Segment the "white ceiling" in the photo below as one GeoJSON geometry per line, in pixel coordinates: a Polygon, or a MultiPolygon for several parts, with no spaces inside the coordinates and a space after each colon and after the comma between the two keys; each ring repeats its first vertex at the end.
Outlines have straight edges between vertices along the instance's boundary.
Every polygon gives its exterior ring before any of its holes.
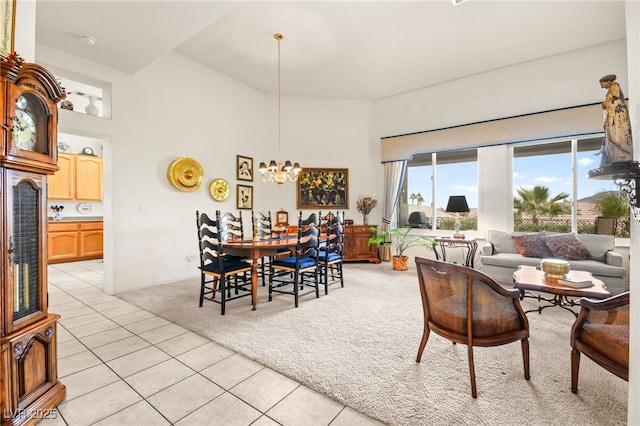
{"type": "Polygon", "coordinates": [[[174,51],[260,90],[273,93],[277,91],[277,41],[272,37],[276,32],[284,35],[281,45],[282,93],[292,95],[356,99],[377,99],[544,57],[625,38],[624,1],[501,1],[471,0],[455,7],[450,0],[414,1],[274,1],[62,0],[37,0],[36,42],[129,73],[134,73],[168,52],[174,51]],[[83,33],[97,38],[95,46],[84,45],[79,37],[83,33]]]}

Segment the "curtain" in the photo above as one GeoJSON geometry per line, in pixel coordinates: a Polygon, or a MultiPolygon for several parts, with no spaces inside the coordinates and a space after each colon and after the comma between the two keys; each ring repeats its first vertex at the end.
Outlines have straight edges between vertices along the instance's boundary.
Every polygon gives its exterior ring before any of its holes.
{"type": "Polygon", "coordinates": [[[384,183],[385,187],[383,205],[382,230],[388,230],[393,215],[397,205],[402,182],[406,169],[407,161],[405,160],[389,162],[384,163],[384,183]]]}

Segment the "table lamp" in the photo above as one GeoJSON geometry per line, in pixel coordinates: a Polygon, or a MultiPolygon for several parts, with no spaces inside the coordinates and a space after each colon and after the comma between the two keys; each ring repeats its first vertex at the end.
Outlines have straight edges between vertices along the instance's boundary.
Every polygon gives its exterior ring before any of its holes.
{"type": "Polygon", "coordinates": [[[464,234],[460,234],[460,220],[459,215],[460,213],[469,212],[470,210],[467,203],[465,195],[458,195],[454,196],[450,196],[448,202],[445,212],[456,213],[455,226],[455,232],[452,238],[465,238],[464,234]]]}

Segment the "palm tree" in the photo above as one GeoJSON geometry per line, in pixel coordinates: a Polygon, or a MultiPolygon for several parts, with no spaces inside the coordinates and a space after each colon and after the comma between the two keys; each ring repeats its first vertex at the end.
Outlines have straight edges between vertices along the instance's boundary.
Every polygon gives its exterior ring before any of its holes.
{"type": "Polygon", "coordinates": [[[602,190],[595,194],[594,199],[593,209],[600,216],[617,218],[619,223],[621,222],[622,235],[617,236],[629,236],[629,217],[630,213],[629,208],[629,204],[626,193],[619,191],[614,191],[602,190]]]}
{"type": "Polygon", "coordinates": [[[522,218],[523,214],[528,214],[531,218],[533,224],[538,225],[541,216],[547,216],[550,218],[562,214],[567,214],[571,212],[570,204],[567,201],[569,194],[562,192],[550,198],[550,192],[548,187],[539,185],[529,189],[519,187],[517,191],[520,198],[514,197],[514,206],[516,217],[522,218]]]}
{"type": "Polygon", "coordinates": [[[412,193],[409,198],[412,202],[417,202],[417,205],[420,206],[423,201],[424,203],[424,199],[421,193],[412,193]]]}
{"type": "Polygon", "coordinates": [[[618,218],[630,215],[629,214],[629,204],[625,193],[620,191],[614,191],[602,190],[595,194],[594,201],[593,210],[597,212],[600,216],[614,217],[618,218]]]}

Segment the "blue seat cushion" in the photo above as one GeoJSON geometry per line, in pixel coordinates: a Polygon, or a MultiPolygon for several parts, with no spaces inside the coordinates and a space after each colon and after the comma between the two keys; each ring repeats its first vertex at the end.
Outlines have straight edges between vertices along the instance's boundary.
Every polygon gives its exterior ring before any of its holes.
{"type": "MultiPolygon", "coordinates": [[[[330,262],[336,261],[342,259],[342,257],[340,254],[331,252],[333,253],[329,253],[328,260],[330,262]]],[[[319,260],[324,261],[325,261],[326,257],[326,253],[325,251],[321,251],[319,254],[319,260]]]]}
{"type": "MultiPolygon", "coordinates": [[[[250,268],[252,264],[240,260],[229,257],[223,257],[224,272],[227,274],[233,273],[235,271],[246,268],[250,268]]],[[[200,269],[206,272],[218,273],[218,274],[222,273],[219,266],[219,262],[212,262],[200,269]]]]}
{"type": "MultiPolygon", "coordinates": [[[[278,259],[271,263],[275,266],[280,266],[290,268],[295,268],[296,264],[296,256],[278,259]]],[[[305,269],[316,265],[316,260],[309,258],[305,258],[300,260],[300,269],[305,269]]]]}

